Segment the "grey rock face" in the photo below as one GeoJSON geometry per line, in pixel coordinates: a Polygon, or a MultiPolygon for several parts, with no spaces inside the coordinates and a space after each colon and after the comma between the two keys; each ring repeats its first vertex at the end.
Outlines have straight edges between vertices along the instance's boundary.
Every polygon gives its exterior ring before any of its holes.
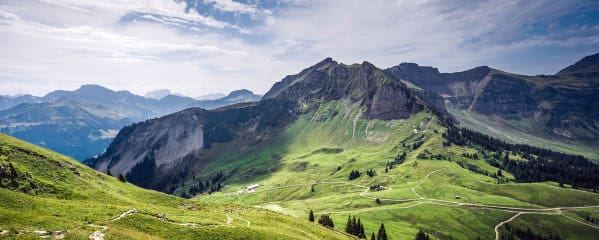
{"type": "MultiPolygon", "coordinates": [[[[287,125],[295,120],[298,114],[316,108],[322,103],[332,100],[346,99],[365,108],[364,117],[372,119],[404,119],[428,107],[415,91],[369,63],[349,65],[340,64],[328,58],[319,63],[302,71],[298,74],[285,77],[281,82],[276,83],[270,91],[258,102],[233,105],[212,110],[190,109],[123,128],[108,149],[106,153],[89,164],[102,172],[109,168],[113,174],[125,173],[131,182],[146,187],[168,192],[181,181],[178,176],[188,176],[190,169],[200,169],[223,154],[221,149],[236,148],[245,148],[276,137],[287,125]]],[[[244,90],[230,95],[245,95],[244,90]]]]}

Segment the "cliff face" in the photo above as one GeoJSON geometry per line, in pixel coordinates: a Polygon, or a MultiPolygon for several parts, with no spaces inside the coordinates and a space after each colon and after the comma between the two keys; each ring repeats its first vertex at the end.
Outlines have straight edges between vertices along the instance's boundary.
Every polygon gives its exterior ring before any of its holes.
{"type": "Polygon", "coordinates": [[[540,133],[545,136],[552,136],[558,139],[588,141],[594,142],[599,141],[599,107],[599,53],[584,58],[561,71],[557,75],[541,76],[528,76],[509,73],[483,66],[461,72],[451,73],[440,73],[436,68],[419,66],[412,63],[403,63],[384,71],[398,79],[410,82],[423,89],[437,93],[443,97],[445,106],[473,112],[501,119],[503,125],[507,120],[528,121],[538,128],[535,134],[540,133]]]}
{"type": "Polygon", "coordinates": [[[402,63],[402,64],[386,69],[385,72],[399,79],[403,79],[409,81],[422,88],[433,91],[446,97],[463,97],[461,98],[472,96],[476,93],[480,83],[487,75],[491,73],[492,69],[488,67],[484,66],[461,72],[451,73],[440,73],[437,68],[422,66],[420,66],[414,63],[402,63]]]}
{"type": "MultiPolygon", "coordinates": [[[[328,101],[344,99],[363,109],[363,117],[371,119],[404,119],[430,106],[425,101],[437,95],[430,93],[423,98],[419,92],[410,89],[404,84],[367,62],[351,65],[340,64],[329,58],[295,75],[288,76],[274,85],[259,102],[234,105],[213,110],[194,108],[123,128],[105,153],[88,164],[101,171],[110,170],[113,174],[124,173],[130,182],[148,188],[169,192],[190,174],[191,169],[201,169],[212,161],[216,161],[230,148],[242,149],[257,145],[276,136],[300,115],[317,108],[328,101]]],[[[437,101],[437,105],[429,107],[443,110],[437,101]]]]}
{"type": "Polygon", "coordinates": [[[405,85],[368,62],[360,64],[348,65],[340,64],[329,58],[307,69],[296,75],[288,76],[280,82],[276,83],[270,91],[265,94],[264,99],[281,98],[293,99],[300,102],[326,101],[340,99],[348,99],[353,102],[357,102],[366,107],[366,117],[374,119],[399,119],[406,118],[425,108],[425,102],[417,98],[414,92],[405,85]]]}
{"type": "Polygon", "coordinates": [[[531,95],[534,91],[534,85],[522,79],[502,74],[495,74],[489,78],[479,90],[477,94],[473,96],[469,110],[483,114],[490,115],[498,115],[510,119],[517,119],[532,116],[537,109],[538,101],[531,95]]]}

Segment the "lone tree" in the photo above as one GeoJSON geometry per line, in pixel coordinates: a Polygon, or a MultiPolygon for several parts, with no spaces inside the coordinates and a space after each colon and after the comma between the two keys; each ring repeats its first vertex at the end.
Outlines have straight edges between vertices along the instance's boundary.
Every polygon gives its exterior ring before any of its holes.
{"type": "Polygon", "coordinates": [[[381,225],[378,232],[378,236],[377,240],[386,240],[388,239],[386,233],[385,226],[384,228],[384,223],[381,223],[381,225]]]}
{"type": "Polygon", "coordinates": [[[314,214],[312,210],[310,210],[309,215],[309,220],[310,222],[314,222],[315,220],[314,214]]]}
{"type": "Polygon", "coordinates": [[[122,173],[119,173],[117,178],[118,178],[119,181],[123,182],[127,182],[126,178],[125,177],[122,173]]]}
{"type": "Polygon", "coordinates": [[[374,232],[373,231],[370,239],[372,240],[376,240],[376,237],[374,232]]]}
{"type": "Polygon", "coordinates": [[[110,170],[111,169],[107,169],[106,174],[109,176],[113,176],[110,170]]]}
{"type": "Polygon", "coordinates": [[[430,239],[429,235],[423,232],[423,230],[420,230],[416,235],[415,240],[430,240],[430,239]]]}

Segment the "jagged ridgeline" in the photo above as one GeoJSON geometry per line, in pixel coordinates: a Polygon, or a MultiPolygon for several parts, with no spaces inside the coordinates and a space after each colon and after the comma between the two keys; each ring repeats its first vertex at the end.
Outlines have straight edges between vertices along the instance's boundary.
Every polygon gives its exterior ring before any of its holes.
{"type": "MultiPolygon", "coordinates": [[[[99,171],[125,174],[130,181],[144,187],[171,193],[188,178],[204,170],[205,166],[226,154],[229,148],[247,148],[276,137],[290,124],[296,121],[302,115],[315,113],[324,104],[334,101],[343,100],[351,107],[359,111],[357,118],[386,120],[405,119],[423,110],[434,108],[443,113],[442,101],[433,93],[411,89],[368,62],[351,65],[343,65],[328,58],[296,75],[288,76],[274,85],[270,91],[265,94],[262,101],[256,103],[240,104],[209,111],[197,108],[185,110],[162,118],[146,121],[123,128],[105,154],[89,163],[99,171]]],[[[347,113],[333,111],[332,115],[347,113]]]]}
{"type": "Polygon", "coordinates": [[[581,154],[588,157],[599,159],[599,110],[599,54],[594,54],[583,59],[553,75],[545,75],[529,76],[507,72],[485,66],[477,67],[463,72],[441,73],[436,68],[422,66],[412,63],[403,63],[385,70],[390,75],[423,89],[435,92],[443,97],[449,112],[459,121],[460,125],[510,142],[554,149],[572,154],[581,154]]]}
{"type": "MultiPolygon", "coordinates": [[[[138,123],[122,129],[105,154],[89,163],[100,171],[121,174],[137,185],[207,202],[251,205],[318,222],[324,226],[342,231],[350,214],[360,220],[360,231],[343,231],[358,236],[384,235],[392,239],[412,239],[416,236],[440,239],[491,239],[496,236],[509,237],[535,236],[547,239],[593,239],[599,233],[589,219],[599,219],[595,214],[599,202],[598,185],[599,167],[587,157],[511,142],[456,125],[464,118],[450,114],[460,106],[483,100],[479,94],[458,99],[439,93],[446,88],[423,88],[388,70],[382,70],[369,63],[347,65],[326,59],[296,74],[288,76],[273,86],[259,102],[239,104],[213,110],[189,109],[160,118],[138,123]]],[[[450,75],[457,79],[487,77],[493,70],[485,67],[470,72],[450,75]]],[[[492,86],[494,81],[521,81],[494,75],[485,86],[492,86]]],[[[512,114],[503,106],[496,106],[498,113],[512,114]]]]}

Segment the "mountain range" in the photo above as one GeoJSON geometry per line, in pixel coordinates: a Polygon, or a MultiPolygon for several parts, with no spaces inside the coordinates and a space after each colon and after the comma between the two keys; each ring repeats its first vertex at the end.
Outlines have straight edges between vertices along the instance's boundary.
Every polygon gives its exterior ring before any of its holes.
{"type": "MultiPolygon", "coordinates": [[[[259,101],[244,101],[247,90],[231,92],[227,106],[205,105],[197,108],[176,96],[166,96],[154,101],[163,107],[146,108],[145,101],[126,100],[117,92],[108,99],[91,99],[112,94],[106,90],[90,91],[98,86],[83,86],[79,93],[56,92],[51,103],[22,104],[4,111],[28,119],[24,123],[52,120],[67,122],[59,116],[65,113],[78,115],[69,125],[88,126],[107,124],[106,119],[120,119],[124,112],[143,115],[144,110],[159,112],[170,106],[184,106],[184,110],[132,123],[120,129],[105,152],[83,162],[97,171],[61,155],[0,134],[0,197],[8,201],[0,201],[0,234],[13,238],[38,236],[100,239],[197,238],[216,239],[352,239],[373,236],[383,239],[463,239],[595,239],[599,232],[599,166],[593,146],[596,136],[597,54],[583,59],[554,75],[528,76],[509,73],[487,67],[479,67],[459,73],[441,73],[435,68],[406,63],[386,69],[379,68],[368,62],[348,65],[327,58],[274,84],[259,101]]],[[[94,136],[99,137],[117,133],[106,131],[94,136]]],[[[58,131],[59,127],[49,127],[46,131],[58,131]]]]}
{"type": "Polygon", "coordinates": [[[241,204],[264,208],[306,219],[309,211],[333,217],[336,226],[343,225],[347,219],[358,215],[367,231],[375,230],[382,221],[394,239],[409,239],[418,231],[427,232],[439,239],[513,238],[564,239],[592,239],[598,232],[585,224],[595,217],[590,213],[599,203],[599,167],[593,157],[598,152],[592,145],[596,139],[596,85],[594,55],[580,61],[555,75],[527,76],[508,73],[487,67],[479,67],[459,73],[440,73],[434,68],[405,63],[388,69],[381,69],[368,62],[347,65],[328,58],[278,82],[257,102],[236,104],[212,110],[190,108],[170,115],[133,124],[123,128],[103,154],[85,163],[99,171],[124,175],[130,182],[139,186],[206,202],[241,204]],[[489,123],[504,124],[504,128],[484,133],[479,128],[496,128],[489,123]],[[533,143],[525,145],[503,132],[519,136],[533,143]],[[536,138],[554,143],[534,142],[536,138]]]}
{"type": "Polygon", "coordinates": [[[237,90],[222,98],[210,100],[197,100],[187,97],[167,95],[159,99],[145,98],[126,91],[115,91],[96,85],[83,85],[79,89],[72,91],[57,90],[42,97],[27,96],[27,95],[14,98],[8,97],[0,97],[0,102],[4,103],[0,112],[0,131],[81,160],[100,154],[109,144],[120,128],[131,123],[165,115],[191,107],[200,107],[210,109],[241,102],[256,101],[262,97],[247,90],[237,90]]]}
{"type": "Polygon", "coordinates": [[[405,63],[386,69],[386,73],[420,88],[435,92],[443,97],[446,107],[461,125],[507,141],[537,146],[549,146],[564,152],[580,154],[599,160],[599,107],[599,67],[599,54],[594,54],[583,59],[553,75],[528,76],[510,73],[484,66],[474,68],[466,71],[453,73],[440,73],[436,68],[419,66],[413,63],[405,63]]]}
{"type": "MultiPolygon", "coordinates": [[[[441,113],[455,120],[457,124],[472,129],[491,126],[482,121],[469,121],[469,117],[474,114],[501,123],[525,136],[528,143],[537,138],[555,139],[558,144],[581,146],[575,149],[591,149],[586,152],[578,152],[565,148],[565,152],[596,156],[599,150],[590,146],[599,146],[599,109],[592,107],[599,104],[598,83],[594,70],[599,65],[598,54],[586,58],[555,75],[547,76],[527,76],[508,73],[486,67],[478,67],[467,71],[455,73],[439,73],[437,69],[406,63],[383,70],[367,62],[361,64],[345,65],[328,58],[297,74],[288,76],[274,85],[259,102],[229,106],[221,109],[210,111],[194,108],[149,121],[134,124],[122,129],[106,152],[91,163],[96,169],[126,174],[133,182],[141,186],[168,192],[192,174],[189,170],[203,171],[211,161],[217,161],[232,148],[254,146],[279,136],[282,131],[304,114],[316,114],[325,120],[343,113],[344,119],[350,116],[350,112],[357,111],[353,121],[364,119],[369,121],[380,120],[406,119],[426,109],[441,113]],[[345,100],[347,105],[345,111],[319,112],[324,103],[345,100]]],[[[490,135],[509,142],[520,143],[496,128],[490,135]]],[[[543,141],[530,145],[543,146],[543,141]]]]}

